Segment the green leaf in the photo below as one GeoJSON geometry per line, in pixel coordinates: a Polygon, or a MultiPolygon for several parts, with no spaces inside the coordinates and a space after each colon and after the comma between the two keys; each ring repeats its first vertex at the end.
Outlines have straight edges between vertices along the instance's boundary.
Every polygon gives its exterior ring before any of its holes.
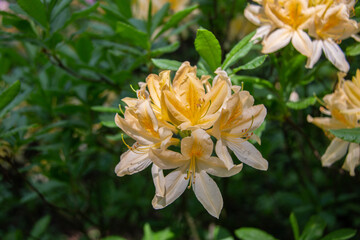
{"type": "Polygon", "coordinates": [[[326,223],[321,217],[317,216],[312,216],[310,220],[307,223],[304,230],[301,235],[300,238],[300,240],[315,240],[321,237],[326,226],[326,223]]]}
{"type": "Polygon", "coordinates": [[[241,84],[241,82],[247,83],[251,83],[259,85],[263,87],[269,88],[270,89],[274,89],[274,87],[272,83],[270,81],[256,77],[248,76],[231,76],[231,80],[234,84],[239,85],[241,84]]]}
{"type": "Polygon", "coordinates": [[[45,28],[47,28],[48,24],[45,7],[44,6],[40,0],[18,0],[17,2],[20,7],[30,16],[33,18],[41,25],[45,28]]]}
{"type": "Polygon", "coordinates": [[[20,83],[21,82],[17,81],[8,88],[0,94],[0,111],[6,107],[10,102],[12,102],[15,97],[16,97],[20,90],[20,83]]]}
{"type": "Polygon", "coordinates": [[[144,226],[144,237],[141,239],[146,240],[164,240],[173,239],[174,235],[174,233],[172,233],[170,229],[167,228],[163,230],[157,232],[153,232],[149,224],[147,222],[144,226]]]}
{"type": "Polygon", "coordinates": [[[255,58],[249,62],[243,65],[238,67],[233,70],[234,73],[238,72],[240,70],[247,70],[254,69],[258,67],[263,64],[268,55],[263,55],[255,58]]]}
{"type": "Polygon", "coordinates": [[[178,41],[175,42],[170,45],[162,47],[152,50],[151,55],[153,57],[155,57],[165,53],[170,53],[176,51],[179,47],[180,45],[178,41]]]}
{"type": "Polygon", "coordinates": [[[78,39],[76,43],[76,50],[80,59],[84,62],[87,63],[90,61],[94,47],[93,46],[91,39],[87,37],[82,37],[78,39]]]}
{"type": "Polygon", "coordinates": [[[134,27],[125,23],[121,22],[118,22],[117,24],[116,31],[123,39],[127,40],[133,44],[137,46],[139,46],[145,49],[149,48],[150,47],[150,43],[149,43],[147,34],[144,32],[140,31],[134,27]]]}
{"type": "Polygon", "coordinates": [[[215,36],[209,31],[205,29],[199,29],[196,36],[195,43],[195,48],[196,50],[199,54],[207,63],[212,71],[215,71],[221,64],[221,48],[219,43],[215,36]]]}
{"type": "Polygon", "coordinates": [[[32,230],[31,231],[30,236],[37,239],[41,237],[45,232],[49,225],[51,219],[50,215],[46,215],[36,222],[32,230]]]}
{"type": "Polygon", "coordinates": [[[236,44],[226,56],[226,57],[222,65],[222,69],[225,70],[231,66],[238,60],[244,56],[249,52],[253,45],[253,44],[254,43],[250,42],[251,38],[255,35],[255,32],[252,32],[243,38],[240,42],[236,44]]]}
{"type": "Polygon", "coordinates": [[[173,60],[161,59],[156,59],[152,58],[151,60],[153,64],[157,67],[161,69],[168,70],[177,71],[181,65],[182,63],[178,61],[173,60]]]}
{"type": "Polygon", "coordinates": [[[163,27],[154,39],[158,38],[160,35],[169,29],[175,26],[183,19],[198,7],[197,5],[194,5],[176,13],[170,17],[170,19],[165,23],[163,27]]]}
{"type": "Polygon", "coordinates": [[[125,238],[117,236],[107,236],[109,237],[101,238],[101,240],[127,240],[125,238]]]}
{"type": "Polygon", "coordinates": [[[215,227],[210,236],[210,232],[209,234],[209,239],[220,240],[234,240],[234,238],[232,237],[230,232],[226,229],[220,226],[215,226],[215,227]]]}
{"type": "Polygon", "coordinates": [[[115,122],[116,121],[101,121],[101,124],[106,127],[111,128],[117,128],[117,126],[115,122]]]}
{"type": "Polygon", "coordinates": [[[156,12],[152,19],[151,33],[153,33],[155,30],[160,24],[163,20],[164,18],[167,14],[169,10],[170,5],[171,4],[167,3],[162,6],[162,8],[157,12],[156,12]]]}
{"type": "Polygon", "coordinates": [[[235,235],[242,240],[275,240],[277,239],[264,231],[261,230],[256,228],[249,228],[245,227],[243,228],[242,228],[235,230],[235,235]]]}
{"type": "Polygon", "coordinates": [[[360,54],[360,43],[356,43],[356,44],[349,46],[346,48],[346,55],[351,56],[355,56],[360,54]]]}
{"type": "Polygon", "coordinates": [[[352,129],[338,129],[330,130],[330,131],[334,136],[343,140],[346,141],[360,144],[360,128],[354,128],[352,129]]]}
{"type": "Polygon", "coordinates": [[[343,228],[345,229],[341,229],[328,234],[324,237],[320,239],[322,240],[346,240],[351,238],[354,237],[357,231],[353,229],[347,229],[343,228]]]}
{"type": "Polygon", "coordinates": [[[33,124],[31,125],[18,127],[9,131],[7,131],[5,132],[0,134],[0,138],[6,138],[14,135],[20,132],[22,132],[28,130],[30,128],[36,127],[37,125],[38,124],[33,124]]]}
{"type": "Polygon", "coordinates": [[[295,240],[299,240],[300,235],[299,234],[299,228],[297,220],[295,215],[293,212],[291,213],[289,218],[290,222],[293,232],[294,238],[295,240]]]}
{"type": "Polygon", "coordinates": [[[90,13],[94,12],[99,6],[100,4],[101,3],[97,2],[96,3],[90,6],[79,11],[73,13],[70,19],[66,22],[65,27],[67,26],[76,20],[82,18],[87,17],[90,13]]]}
{"type": "Polygon", "coordinates": [[[292,109],[298,110],[307,108],[307,107],[315,104],[316,102],[316,98],[314,97],[310,97],[296,102],[290,102],[290,101],[286,103],[286,106],[292,109]]]}
{"type": "Polygon", "coordinates": [[[98,112],[116,113],[119,113],[119,109],[118,108],[110,107],[98,106],[95,106],[91,107],[91,110],[98,112]]]}

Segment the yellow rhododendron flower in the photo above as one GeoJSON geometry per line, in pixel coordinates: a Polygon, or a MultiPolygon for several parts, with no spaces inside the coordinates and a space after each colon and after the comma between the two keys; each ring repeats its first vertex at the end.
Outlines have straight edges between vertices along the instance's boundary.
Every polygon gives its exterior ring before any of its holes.
{"type": "Polygon", "coordinates": [[[341,40],[352,37],[359,42],[360,38],[355,35],[359,30],[359,24],[354,20],[350,20],[350,14],[354,7],[355,1],[351,0],[284,0],[265,0],[263,1],[255,1],[260,5],[249,4],[244,12],[245,16],[253,23],[259,26],[253,40],[263,37],[263,53],[272,53],[286,46],[290,41],[296,50],[303,55],[308,57],[307,68],[312,68],[319,59],[323,51],[330,62],[342,72],[348,72],[349,66],[341,49],[338,44],[341,40]],[[315,38],[312,41],[310,37],[315,38]]]}
{"type": "Polygon", "coordinates": [[[348,142],[333,136],[327,130],[334,129],[344,129],[348,128],[351,129],[360,127],[360,77],[360,73],[358,69],[357,76],[353,78],[353,82],[343,80],[343,74],[339,74],[339,82],[334,93],[326,95],[323,99],[326,107],[326,109],[322,108],[320,110],[325,114],[330,116],[328,117],[319,117],[313,118],[308,115],[308,121],[316,125],[324,130],[332,140],[324,155],[321,157],[322,165],[325,166],[330,166],[347,154],[345,161],[342,168],[350,172],[351,177],[355,175],[355,170],[356,166],[360,165],[360,145],[356,143],[348,142]]]}
{"type": "Polygon", "coordinates": [[[141,171],[152,164],[152,174],[155,187],[155,196],[153,200],[153,206],[157,209],[163,208],[175,201],[185,190],[187,186],[193,189],[197,198],[212,216],[219,217],[223,204],[220,191],[208,174],[223,177],[231,176],[241,171],[242,163],[234,165],[227,147],[232,150],[238,159],[242,162],[260,170],[266,170],[268,164],[257,149],[247,141],[251,138],[260,142],[259,138],[253,134],[254,130],[260,126],[266,115],[266,108],[262,105],[254,105],[254,98],[246,91],[240,91],[240,87],[233,86],[226,72],[220,69],[216,70],[214,79],[210,82],[210,76],[197,77],[196,67],[192,67],[188,62],[184,62],[177,71],[173,80],[171,82],[170,71],[163,71],[159,75],[151,74],[146,78],[146,83],[139,83],[140,89],[136,91],[137,98],[124,98],[123,101],[127,104],[124,114],[124,119],[117,114],[115,118],[116,125],[137,142],[130,146],[124,142],[129,150],[121,155],[120,161],[115,170],[118,176],[129,175],[141,171]],[[216,138],[216,144],[215,151],[218,157],[212,156],[214,145],[211,135],[216,138]],[[179,152],[167,149],[173,145],[180,147],[179,152]],[[174,171],[165,176],[163,170],[176,168],[174,171]]]}

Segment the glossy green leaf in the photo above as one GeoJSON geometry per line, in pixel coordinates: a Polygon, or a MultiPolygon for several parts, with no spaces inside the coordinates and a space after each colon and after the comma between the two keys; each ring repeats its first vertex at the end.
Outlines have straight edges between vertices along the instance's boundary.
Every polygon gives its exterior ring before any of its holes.
{"type": "Polygon", "coordinates": [[[293,212],[291,213],[289,218],[290,222],[293,232],[294,238],[295,240],[299,240],[300,235],[299,234],[299,228],[297,220],[295,215],[293,212]]]}
{"type": "Polygon", "coordinates": [[[346,55],[351,56],[355,56],[360,54],[360,43],[356,43],[352,45],[347,47],[346,50],[346,55]]]}
{"type": "Polygon", "coordinates": [[[20,90],[20,85],[21,85],[19,81],[17,81],[8,88],[0,94],[0,111],[6,107],[10,102],[12,102],[15,97],[16,97],[20,90]]]}
{"type": "Polygon", "coordinates": [[[157,67],[161,69],[168,70],[177,71],[181,65],[182,63],[178,61],[173,60],[161,59],[153,59],[155,58],[151,59],[152,63],[157,67]]]}
{"type": "Polygon", "coordinates": [[[322,240],[346,240],[351,238],[354,237],[357,231],[354,229],[346,229],[344,228],[330,233],[321,239],[322,240]]]}
{"type": "Polygon", "coordinates": [[[20,7],[30,16],[34,19],[41,25],[46,28],[47,28],[48,24],[45,7],[40,0],[18,0],[17,2],[20,7]]]}
{"type": "Polygon", "coordinates": [[[259,85],[263,87],[269,88],[270,89],[274,89],[274,87],[272,83],[270,81],[256,77],[248,76],[231,76],[231,80],[234,84],[239,85],[243,82],[246,83],[258,84],[259,85]]]}
{"type": "Polygon", "coordinates": [[[290,101],[286,103],[286,106],[292,109],[298,110],[307,108],[308,107],[315,104],[316,102],[316,98],[314,97],[310,97],[296,102],[290,102],[290,101]]]}
{"type": "Polygon", "coordinates": [[[38,239],[44,234],[50,223],[51,218],[50,215],[46,215],[36,222],[32,230],[31,231],[30,236],[36,239],[38,239]]]}
{"type": "Polygon", "coordinates": [[[255,58],[249,62],[245,64],[234,69],[233,72],[235,73],[241,70],[249,70],[254,69],[262,65],[267,57],[267,55],[263,55],[255,58]]]}
{"type": "Polygon", "coordinates": [[[147,222],[144,226],[144,237],[141,239],[146,240],[166,240],[173,239],[174,235],[174,234],[171,230],[167,228],[163,230],[157,232],[153,232],[153,231],[148,223],[147,222]]]}
{"type": "Polygon", "coordinates": [[[152,49],[151,56],[154,57],[161,55],[165,53],[170,53],[176,51],[179,47],[180,46],[179,42],[175,41],[177,42],[175,42],[170,45],[169,45],[162,47],[157,48],[153,50],[152,49]]]}
{"type": "Polygon", "coordinates": [[[128,24],[122,22],[118,22],[117,24],[116,31],[122,38],[127,40],[133,44],[137,46],[139,46],[145,49],[147,49],[150,45],[147,34],[144,32],[140,31],[134,27],[128,24]]]}
{"type": "Polygon", "coordinates": [[[256,228],[249,228],[245,227],[243,228],[242,228],[235,230],[235,235],[242,240],[277,240],[273,236],[267,233],[266,232],[256,228]]]}
{"type": "Polygon", "coordinates": [[[240,42],[236,44],[226,56],[226,57],[222,65],[222,69],[226,70],[228,68],[234,64],[241,58],[247,54],[250,50],[252,48],[253,44],[254,43],[250,42],[251,38],[255,35],[255,32],[252,32],[243,38],[240,42]]]}
{"type": "Polygon", "coordinates": [[[155,39],[158,37],[163,33],[169,29],[174,27],[175,26],[183,19],[187,16],[199,6],[195,5],[194,5],[176,13],[170,17],[170,18],[164,25],[158,34],[156,35],[155,39]]]}
{"type": "Polygon", "coordinates": [[[221,48],[219,43],[215,36],[209,31],[205,29],[199,29],[196,36],[195,43],[195,48],[196,50],[199,54],[206,62],[209,66],[212,72],[213,71],[214,71],[220,66],[221,62],[221,48]]]}
{"type": "Polygon", "coordinates": [[[343,140],[346,141],[360,144],[360,128],[355,128],[351,129],[342,129],[330,130],[331,133],[335,135],[334,136],[343,140]]]}
{"type": "Polygon", "coordinates": [[[326,222],[320,217],[318,216],[314,216],[310,218],[310,219],[307,223],[300,237],[300,240],[315,240],[321,237],[326,226],[326,222]]]}

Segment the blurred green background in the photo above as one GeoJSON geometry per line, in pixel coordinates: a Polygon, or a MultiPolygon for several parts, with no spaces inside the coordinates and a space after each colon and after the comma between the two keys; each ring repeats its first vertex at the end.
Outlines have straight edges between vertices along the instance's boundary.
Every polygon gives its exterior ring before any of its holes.
{"type": "MultiPolygon", "coordinates": [[[[153,2],[153,14],[139,13],[129,0],[78,1],[74,0],[20,0],[16,1],[0,1],[1,26],[0,31],[0,106],[0,240],[39,239],[104,239],[109,240],[132,239],[295,239],[320,239],[333,231],[337,237],[328,239],[359,239],[360,219],[360,174],[353,177],[341,169],[341,161],[329,168],[321,168],[320,157],[330,142],[319,128],[307,123],[306,115],[320,116],[319,105],[313,98],[314,93],[320,98],[332,91],[337,80],[336,69],[324,58],[311,70],[305,69],[306,57],[300,55],[290,46],[277,53],[271,54],[259,68],[241,71],[232,80],[234,84],[242,85],[255,97],[255,104],[264,104],[269,112],[259,133],[263,143],[256,146],[269,162],[268,172],[257,171],[247,166],[236,176],[229,178],[215,178],[224,198],[224,208],[218,220],[209,215],[196,198],[192,191],[187,191],[171,205],[161,210],[153,210],[151,201],[155,191],[150,170],[120,178],[115,175],[114,169],[126,147],[121,140],[121,130],[115,126],[113,119],[123,98],[135,95],[130,86],[138,89],[138,82],[143,82],[148,74],[157,73],[168,66],[176,69],[177,63],[166,60],[187,61],[201,67],[204,62],[195,50],[194,43],[197,28],[202,27],[212,32],[218,40],[222,49],[223,58],[238,41],[256,28],[241,16],[248,2],[240,0],[190,0],[181,10],[167,4],[157,10],[153,2]],[[302,106],[287,104],[290,94],[295,91],[301,99],[311,98],[309,103],[302,106]]],[[[341,45],[343,49],[349,49],[348,59],[351,66],[348,79],[355,74],[360,62],[358,54],[350,51],[358,46],[353,40],[346,40],[341,45]]],[[[237,67],[260,55],[261,45],[251,45],[246,55],[237,62],[237,67]]]]}

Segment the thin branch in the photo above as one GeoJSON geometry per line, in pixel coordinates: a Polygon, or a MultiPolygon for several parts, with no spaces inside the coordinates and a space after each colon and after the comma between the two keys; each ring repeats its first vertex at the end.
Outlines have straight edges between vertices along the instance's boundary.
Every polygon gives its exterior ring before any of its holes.
{"type": "Polygon", "coordinates": [[[98,79],[87,77],[79,74],[70,68],[65,65],[56,55],[51,53],[50,51],[44,48],[43,51],[50,61],[53,64],[57,66],[65,71],[70,75],[76,78],[86,81],[96,83],[101,83],[103,82],[117,89],[119,89],[119,86],[115,83],[105,76],[101,74],[97,73],[97,74],[99,77],[98,79]]]}

